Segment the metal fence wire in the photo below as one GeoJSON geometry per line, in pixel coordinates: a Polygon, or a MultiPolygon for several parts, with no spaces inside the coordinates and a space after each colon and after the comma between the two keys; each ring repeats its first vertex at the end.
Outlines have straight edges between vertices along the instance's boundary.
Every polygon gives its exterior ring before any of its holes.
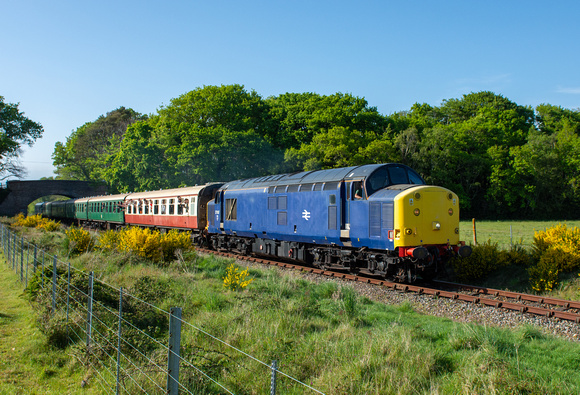
{"type": "Polygon", "coordinates": [[[269,386],[270,394],[283,393],[323,393],[279,370],[277,361],[266,363],[231,345],[192,323],[182,320],[182,310],[179,306],[166,311],[138,297],[104,282],[94,273],[81,270],[30,243],[4,225],[0,225],[1,244],[6,262],[17,274],[29,293],[40,301],[40,314],[62,330],[51,340],[64,347],[72,347],[73,353],[83,364],[95,372],[94,377],[104,393],[189,394],[233,394],[237,391],[246,392],[235,382],[238,378],[253,377],[259,392],[269,386]],[[223,376],[225,372],[230,374],[227,386],[214,377],[223,376]],[[232,366],[244,371],[244,375],[239,377],[232,366]]]}

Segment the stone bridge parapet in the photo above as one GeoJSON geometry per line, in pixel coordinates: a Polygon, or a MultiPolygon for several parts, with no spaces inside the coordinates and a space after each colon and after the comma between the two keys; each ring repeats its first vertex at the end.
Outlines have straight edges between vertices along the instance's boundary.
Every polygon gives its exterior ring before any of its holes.
{"type": "Polygon", "coordinates": [[[0,189],[0,216],[13,216],[21,212],[26,213],[29,204],[40,197],[51,195],[60,195],[72,198],[78,198],[92,196],[105,195],[108,188],[104,185],[95,185],[86,181],[58,180],[39,180],[37,181],[8,181],[5,187],[0,189]]]}

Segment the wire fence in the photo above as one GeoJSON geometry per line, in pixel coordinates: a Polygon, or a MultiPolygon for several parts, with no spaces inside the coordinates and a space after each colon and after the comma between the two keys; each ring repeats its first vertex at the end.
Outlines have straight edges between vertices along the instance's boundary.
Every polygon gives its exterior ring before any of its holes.
{"type": "Polygon", "coordinates": [[[104,393],[189,394],[231,394],[248,392],[248,380],[251,380],[251,393],[323,393],[278,369],[278,360],[267,363],[222,340],[199,325],[182,320],[182,308],[174,307],[166,311],[121,288],[117,288],[104,282],[94,273],[81,270],[30,243],[5,226],[0,225],[1,245],[7,263],[17,274],[29,293],[40,301],[39,307],[41,318],[51,322],[51,341],[63,347],[72,346],[76,357],[94,373],[94,377],[104,393]]]}

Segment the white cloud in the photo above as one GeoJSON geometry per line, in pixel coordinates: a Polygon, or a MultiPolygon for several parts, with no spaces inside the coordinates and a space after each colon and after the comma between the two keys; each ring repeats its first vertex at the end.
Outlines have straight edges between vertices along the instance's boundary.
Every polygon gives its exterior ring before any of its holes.
{"type": "Polygon", "coordinates": [[[558,89],[556,90],[558,93],[575,94],[580,94],[580,87],[558,87],[558,89]]]}

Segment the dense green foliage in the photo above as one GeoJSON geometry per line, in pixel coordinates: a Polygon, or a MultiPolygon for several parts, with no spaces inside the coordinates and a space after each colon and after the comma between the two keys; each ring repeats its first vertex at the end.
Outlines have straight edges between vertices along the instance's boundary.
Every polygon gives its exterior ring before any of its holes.
{"type": "Polygon", "coordinates": [[[275,173],[389,162],[400,162],[415,168],[430,183],[447,187],[460,195],[463,215],[492,218],[577,218],[580,204],[580,112],[546,104],[533,108],[519,105],[493,92],[477,92],[446,100],[438,107],[417,103],[410,110],[383,116],[363,98],[341,93],[326,96],[313,93],[288,93],[264,99],[254,91],[249,92],[241,85],[202,87],[181,95],[149,118],[122,108],[77,129],[65,143],[57,143],[53,157],[60,177],[108,182],[112,191],[141,191],[258,176],[275,173]],[[98,124],[107,122],[117,125],[116,133],[99,132],[98,124]],[[120,111],[130,118],[117,116],[120,111]]]}
{"type": "Polygon", "coordinates": [[[0,95],[0,179],[5,179],[12,176],[19,178],[25,175],[25,171],[18,162],[18,157],[24,144],[31,146],[37,139],[41,137],[44,130],[42,126],[26,117],[18,108],[18,104],[8,103],[4,103],[4,97],[0,95]]]}

